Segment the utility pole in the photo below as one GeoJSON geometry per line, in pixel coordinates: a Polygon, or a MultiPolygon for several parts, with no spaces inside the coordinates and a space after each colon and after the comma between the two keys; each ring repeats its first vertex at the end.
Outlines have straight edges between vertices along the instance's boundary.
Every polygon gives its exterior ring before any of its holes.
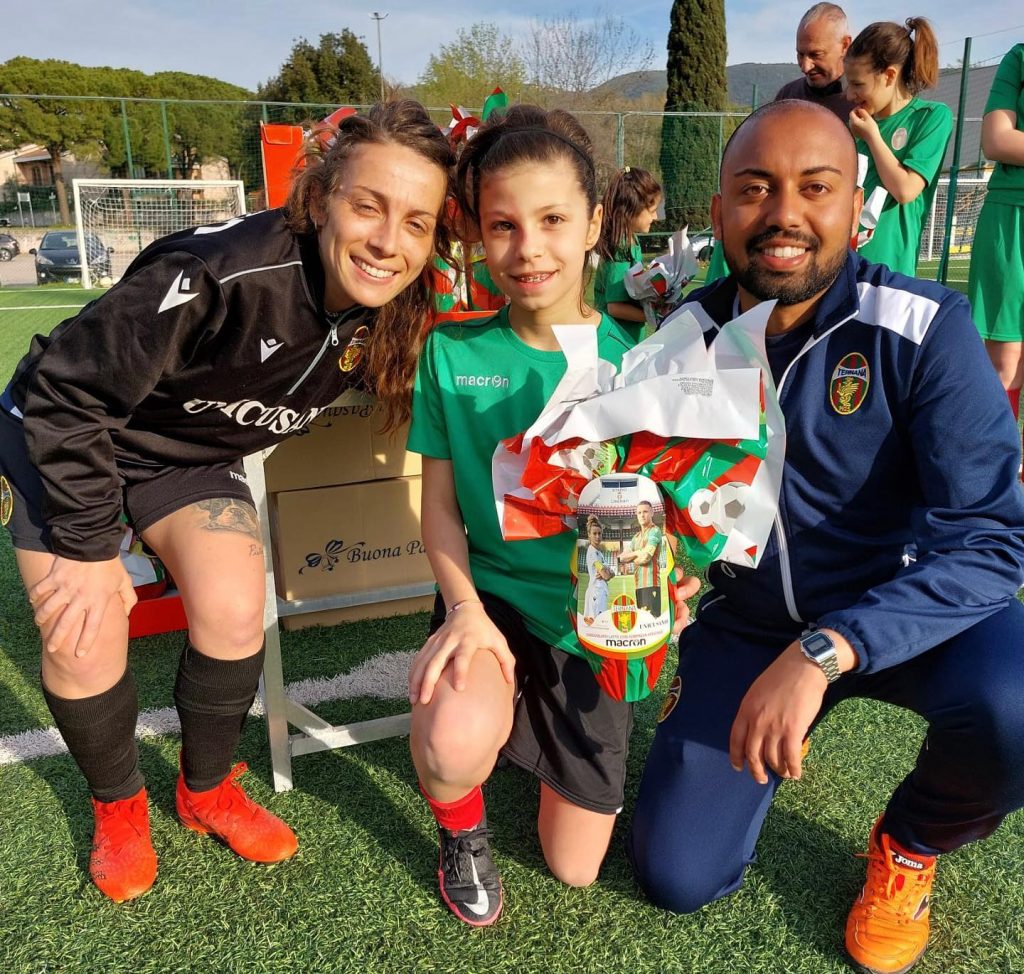
{"type": "Polygon", "coordinates": [[[389,14],[381,14],[375,11],[369,16],[377,22],[378,48],[378,69],[380,80],[380,96],[382,103],[385,99],[385,87],[382,63],[381,23],[389,14]]]}

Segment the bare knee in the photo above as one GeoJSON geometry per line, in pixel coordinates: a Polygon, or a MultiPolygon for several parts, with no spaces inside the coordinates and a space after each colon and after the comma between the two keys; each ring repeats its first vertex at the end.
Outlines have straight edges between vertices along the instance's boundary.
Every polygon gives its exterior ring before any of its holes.
{"type": "Polygon", "coordinates": [[[566,860],[550,854],[545,849],[545,860],[551,873],[560,881],[569,887],[584,888],[590,886],[596,881],[603,857],[595,861],[577,860],[566,860]]]}
{"type": "Polygon", "coordinates": [[[264,608],[262,600],[238,594],[207,603],[204,599],[199,605],[186,606],[190,635],[193,645],[208,655],[230,658],[240,658],[250,655],[258,650],[264,637],[264,608]]]}
{"type": "Polygon", "coordinates": [[[459,707],[456,699],[413,708],[411,743],[415,764],[422,777],[427,776],[437,782],[448,784],[479,784],[487,777],[508,734],[493,712],[480,707],[459,707]]]}

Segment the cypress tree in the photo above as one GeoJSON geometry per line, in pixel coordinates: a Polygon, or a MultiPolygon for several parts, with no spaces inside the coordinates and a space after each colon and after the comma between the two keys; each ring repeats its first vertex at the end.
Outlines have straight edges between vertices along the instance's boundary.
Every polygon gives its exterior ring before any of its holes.
{"type": "MultiPolygon", "coordinates": [[[[675,0],[672,5],[668,46],[666,112],[716,112],[725,110],[727,102],[725,13],[723,0],[675,0]]],[[[674,228],[688,223],[692,228],[701,229],[710,221],[710,197],[717,191],[721,125],[719,118],[681,118],[665,117],[662,129],[661,168],[665,197],[667,222],[674,228]]]]}

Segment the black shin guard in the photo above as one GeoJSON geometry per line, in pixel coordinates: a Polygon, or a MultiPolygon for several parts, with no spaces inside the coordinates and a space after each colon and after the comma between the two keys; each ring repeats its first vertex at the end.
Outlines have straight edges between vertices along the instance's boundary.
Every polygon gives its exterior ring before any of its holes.
{"type": "Polygon", "coordinates": [[[246,715],[254,699],[262,669],[265,646],[252,656],[238,660],[222,660],[203,655],[187,640],[179,664],[174,694],[182,731],[182,769],[186,785],[191,791],[205,791],[216,787],[229,773],[246,715]]]}
{"type": "Polygon", "coordinates": [[[92,794],[98,801],[109,802],[130,797],[143,788],[144,782],[139,766],[137,746],[134,737],[138,713],[136,685],[129,669],[113,687],[97,695],[79,699],[68,699],[56,696],[42,685],[44,698],[73,759],[81,770],[92,794]]]}

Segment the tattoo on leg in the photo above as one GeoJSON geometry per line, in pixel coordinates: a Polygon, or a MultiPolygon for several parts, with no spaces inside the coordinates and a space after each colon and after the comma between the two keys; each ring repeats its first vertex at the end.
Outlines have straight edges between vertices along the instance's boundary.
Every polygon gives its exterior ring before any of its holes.
{"type": "Polygon", "coordinates": [[[244,534],[262,546],[262,536],[256,513],[252,506],[232,498],[214,498],[198,502],[194,506],[208,514],[208,521],[203,526],[207,531],[234,531],[244,534]]]}

